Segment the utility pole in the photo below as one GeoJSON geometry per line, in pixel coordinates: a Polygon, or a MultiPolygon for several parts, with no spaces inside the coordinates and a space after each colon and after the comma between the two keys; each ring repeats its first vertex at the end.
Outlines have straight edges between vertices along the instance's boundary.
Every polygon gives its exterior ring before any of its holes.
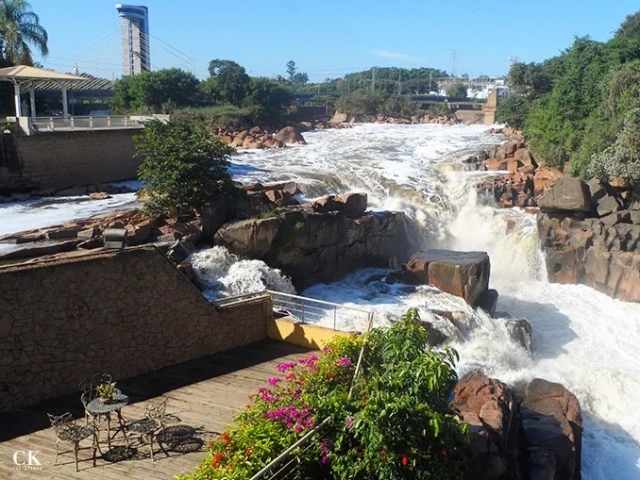
{"type": "Polygon", "coordinates": [[[375,93],[375,83],[376,67],[373,67],[372,76],[372,83],[371,92],[374,93],[375,93]]]}
{"type": "Polygon", "coordinates": [[[452,54],[452,75],[455,79],[457,76],[457,52],[455,49],[452,54]]]}

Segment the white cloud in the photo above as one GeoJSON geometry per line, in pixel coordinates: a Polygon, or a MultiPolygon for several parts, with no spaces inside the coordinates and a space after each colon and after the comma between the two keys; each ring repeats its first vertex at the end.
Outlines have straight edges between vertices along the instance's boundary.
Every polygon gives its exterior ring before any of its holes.
{"type": "Polygon", "coordinates": [[[405,61],[418,62],[422,61],[422,59],[412,56],[397,52],[386,50],[374,50],[374,54],[380,57],[390,59],[401,60],[405,61]]]}

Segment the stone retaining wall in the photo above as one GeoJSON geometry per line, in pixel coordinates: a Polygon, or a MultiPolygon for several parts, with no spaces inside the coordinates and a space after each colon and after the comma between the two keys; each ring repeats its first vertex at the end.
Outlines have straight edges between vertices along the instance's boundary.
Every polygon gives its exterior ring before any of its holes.
{"type": "Polygon", "coordinates": [[[249,344],[266,338],[267,321],[272,315],[271,300],[267,297],[216,309],[155,247],[148,246],[116,251],[103,251],[11,266],[0,267],[0,412],[76,391],[81,378],[97,372],[110,373],[116,379],[126,378],[218,352],[249,344]]]}
{"type": "Polygon", "coordinates": [[[30,136],[18,135],[14,138],[18,162],[16,166],[0,172],[0,188],[8,191],[22,188],[28,184],[33,188],[58,190],[74,186],[105,183],[136,178],[141,159],[133,159],[135,151],[133,136],[141,133],[139,128],[75,131],[45,132],[30,136]]]}

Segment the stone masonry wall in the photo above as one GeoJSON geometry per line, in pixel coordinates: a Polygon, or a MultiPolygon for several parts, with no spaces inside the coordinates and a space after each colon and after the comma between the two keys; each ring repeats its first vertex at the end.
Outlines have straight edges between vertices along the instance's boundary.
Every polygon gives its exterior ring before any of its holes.
{"type": "Polygon", "coordinates": [[[207,355],[249,344],[266,338],[267,318],[271,317],[271,301],[264,298],[230,307],[216,308],[154,247],[147,246],[118,251],[107,251],[13,266],[0,267],[0,411],[30,404],[59,395],[77,391],[80,379],[97,372],[110,373],[116,379],[126,378],[207,355]]]}
{"type": "MultiPolygon", "coordinates": [[[[21,176],[30,180],[41,189],[61,189],[73,186],[112,182],[136,178],[136,172],[142,160],[132,158],[135,152],[133,136],[139,134],[141,130],[136,128],[113,130],[45,132],[30,136],[21,135],[16,137],[18,158],[21,166],[21,176]]],[[[4,183],[12,180],[7,176],[4,183]]],[[[12,181],[17,181],[18,176],[12,181]]]]}

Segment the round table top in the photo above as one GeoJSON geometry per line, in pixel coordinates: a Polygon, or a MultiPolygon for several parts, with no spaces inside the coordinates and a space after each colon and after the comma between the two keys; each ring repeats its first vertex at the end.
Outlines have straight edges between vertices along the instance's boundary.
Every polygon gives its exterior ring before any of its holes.
{"type": "Polygon", "coordinates": [[[119,410],[128,404],[129,398],[125,395],[121,393],[115,393],[112,398],[111,403],[103,403],[99,397],[95,398],[88,403],[86,407],[87,411],[93,414],[103,414],[113,412],[119,410]]]}

